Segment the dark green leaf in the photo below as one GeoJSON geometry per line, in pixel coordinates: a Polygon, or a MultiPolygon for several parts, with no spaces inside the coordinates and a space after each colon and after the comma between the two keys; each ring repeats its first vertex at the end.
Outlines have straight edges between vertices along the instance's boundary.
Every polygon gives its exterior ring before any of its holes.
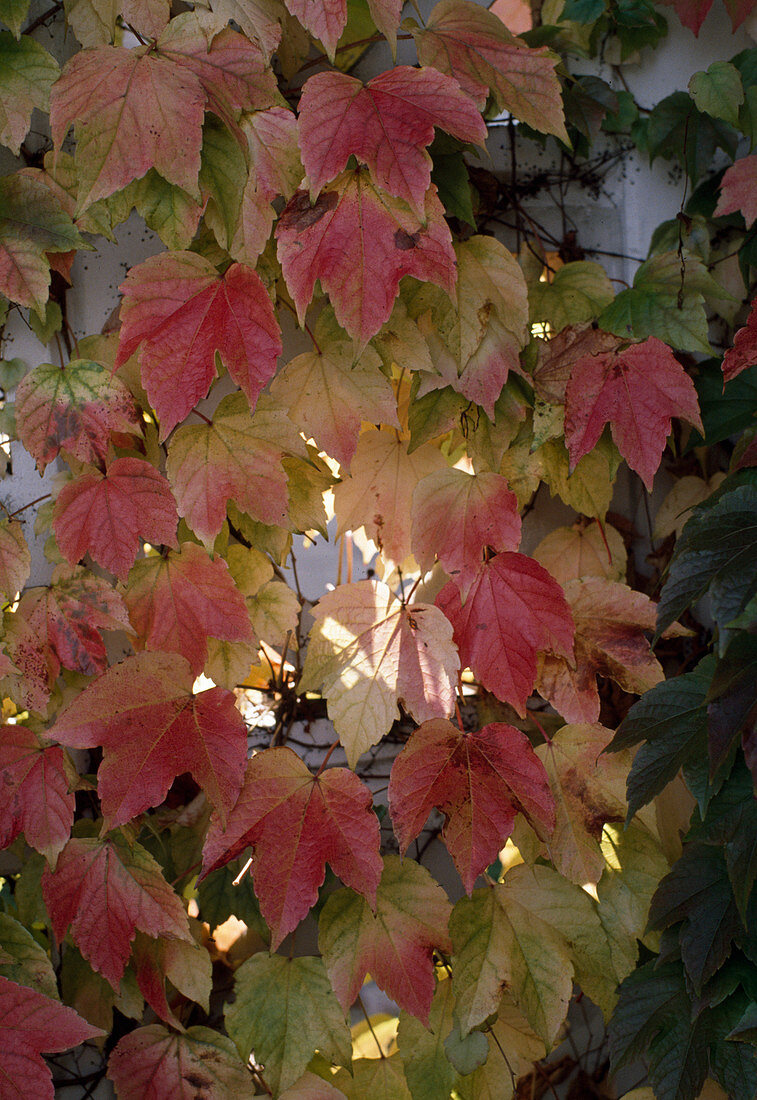
{"type": "Polygon", "coordinates": [[[694,184],[709,170],[716,149],[722,148],[731,158],[735,157],[738,139],[735,131],[730,125],[699,111],[687,93],[675,92],[656,105],[650,114],[647,137],[651,163],[659,156],[668,159],[675,159],[680,163],[694,184]]]}
{"type": "MultiPolygon", "coordinates": [[[[720,360],[708,360],[697,367],[698,372],[695,381],[705,433],[704,440],[710,446],[740,432],[754,422],[757,411],[757,367],[750,367],[724,386],[720,360]]],[[[686,450],[702,445],[703,440],[698,431],[693,431],[686,450]]]]}

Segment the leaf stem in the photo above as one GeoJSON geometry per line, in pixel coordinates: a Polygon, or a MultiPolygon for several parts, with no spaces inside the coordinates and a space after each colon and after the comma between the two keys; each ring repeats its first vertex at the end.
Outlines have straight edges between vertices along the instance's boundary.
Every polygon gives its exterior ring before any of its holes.
{"type": "MultiPolygon", "coordinates": [[[[310,338],[316,351],[319,355],[323,354],[321,347],[316,339],[312,330],[306,321],[304,321],[301,326],[310,338]]],[[[286,298],[280,298],[281,303],[289,309],[297,319],[299,324],[299,317],[297,311],[286,298]]]]}
{"type": "Polygon", "coordinates": [[[315,776],[316,779],[320,777],[321,773],[323,772],[328,761],[334,751],[340,743],[337,738],[330,746],[315,776]]]}
{"type": "Polygon", "coordinates": [[[209,418],[197,408],[195,408],[191,411],[209,426],[212,426],[212,420],[209,418]]]}
{"type": "Polygon", "coordinates": [[[46,493],[12,512],[8,512],[7,518],[10,520],[21,514],[28,509],[41,502],[51,497],[52,494],[46,493]]]}
{"type": "Polygon", "coordinates": [[[358,993],[357,1001],[365,1017],[369,1030],[373,1037],[379,1052],[380,1058],[384,1060],[386,1056],[374,1029],[368,1013],[360,995],[358,993]]]}

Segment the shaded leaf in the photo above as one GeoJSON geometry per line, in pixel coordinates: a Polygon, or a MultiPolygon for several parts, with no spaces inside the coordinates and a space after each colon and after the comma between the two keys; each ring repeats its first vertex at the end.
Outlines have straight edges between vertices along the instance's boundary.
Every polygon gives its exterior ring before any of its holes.
{"type": "Polygon", "coordinates": [[[49,102],[50,89],[60,73],[58,64],[42,45],[30,37],[25,35],[17,39],[10,32],[0,31],[0,144],[7,146],[15,156],[19,155],[21,144],[28,133],[33,109],[47,110],[49,102]]]}
{"type": "Polygon", "coordinates": [[[19,833],[23,832],[28,844],[43,854],[52,865],[69,838],[74,817],[75,799],[69,788],[63,751],[58,746],[42,743],[31,730],[19,724],[0,727],[0,783],[4,793],[2,813],[0,817],[0,848],[8,847],[19,833]]]}
{"type": "Polygon", "coordinates": [[[13,601],[29,579],[31,568],[31,554],[24,537],[22,524],[17,521],[7,519],[0,521],[0,591],[9,601],[13,601]]]}
{"type": "Polygon", "coordinates": [[[11,981],[27,987],[56,1000],[58,999],[58,990],[55,972],[46,952],[29,931],[17,920],[3,912],[0,916],[0,976],[11,981]]]}
{"type": "Polygon", "coordinates": [[[571,581],[594,576],[613,581],[624,581],[626,576],[627,556],[624,542],[618,531],[608,524],[601,526],[595,521],[589,522],[579,521],[571,527],[557,527],[544,537],[531,555],[564,587],[571,581]]]}

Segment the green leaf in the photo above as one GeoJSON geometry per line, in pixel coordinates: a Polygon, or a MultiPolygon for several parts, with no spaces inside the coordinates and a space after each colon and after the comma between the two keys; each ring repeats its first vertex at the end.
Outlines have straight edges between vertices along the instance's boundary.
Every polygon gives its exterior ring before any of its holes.
{"type": "Polygon", "coordinates": [[[593,23],[605,12],[607,5],[605,0],[567,0],[559,17],[561,21],[567,20],[583,24],[593,23]]]}
{"type": "Polygon", "coordinates": [[[244,873],[236,885],[234,884],[242,867],[242,860],[235,860],[207,875],[197,886],[197,898],[200,918],[209,924],[210,932],[233,915],[255,931],[267,943],[270,939],[270,933],[260,913],[258,902],[254,892],[252,875],[244,873]]]}
{"type": "Polygon", "coordinates": [[[720,360],[709,360],[698,365],[695,383],[705,432],[704,441],[698,431],[693,431],[687,447],[687,452],[704,442],[711,446],[739,433],[748,427],[754,425],[757,414],[757,366],[748,368],[724,385],[720,360]]]}
{"type": "Polygon", "coordinates": [[[57,62],[40,44],[30,37],[14,38],[13,34],[0,30],[0,144],[8,146],[15,155],[19,154],[21,144],[28,133],[33,109],[48,110],[50,90],[60,71],[57,62]]]}
{"type": "Polygon", "coordinates": [[[723,850],[731,886],[743,923],[747,924],[749,903],[757,873],[757,802],[754,797],[754,785],[752,776],[743,759],[738,758],[731,773],[721,789],[712,800],[702,823],[691,831],[692,838],[703,838],[707,843],[716,845],[723,850]]]}
{"type": "Polygon", "coordinates": [[[548,323],[556,332],[571,324],[576,324],[594,319],[613,301],[614,292],[607,274],[600,265],[590,261],[576,261],[560,267],[549,282],[535,282],[529,288],[529,312],[531,322],[548,323]]]}
{"type": "Polygon", "coordinates": [[[348,1100],[365,1100],[369,1097],[373,1100],[412,1100],[404,1075],[402,1061],[397,1053],[390,1057],[359,1059],[352,1064],[352,1075],[341,1069],[332,1080],[342,1091],[348,1100]]]}
{"type": "Polygon", "coordinates": [[[708,696],[709,738],[709,751],[711,770],[714,774],[730,758],[736,738],[745,730],[753,727],[757,694],[757,636],[749,633],[737,633],[724,655],[716,667],[708,696]]]}
{"type": "Polygon", "coordinates": [[[461,152],[445,155],[433,154],[433,166],[431,181],[436,185],[438,193],[448,215],[458,218],[475,229],[476,224],[472,201],[471,186],[468,169],[461,152]]]}
{"type": "Polygon", "coordinates": [[[458,1074],[450,1062],[446,1051],[445,1042],[453,1026],[453,1011],[455,1003],[452,981],[443,980],[438,983],[432,1003],[428,1028],[423,1025],[420,1020],[406,1012],[401,1012],[397,1038],[400,1054],[404,1065],[406,1079],[414,1100],[436,1100],[440,1097],[448,1097],[458,1078],[458,1074]]]}
{"type": "Polygon", "coordinates": [[[721,148],[733,159],[736,153],[737,135],[730,125],[700,112],[686,92],[676,92],[664,99],[654,107],[648,121],[647,132],[648,152],[652,163],[659,155],[666,159],[675,159],[681,164],[693,183],[697,182],[710,168],[716,149],[721,148]]]}
{"type": "MultiPolygon", "coordinates": [[[[122,194],[127,194],[146,223],[160,238],[169,250],[180,250],[186,248],[191,244],[197,230],[203,208],[187,192],[163,179],[153,168],[143,178],[130,185],[122,194]]],[[[121,196],[117,195],[107,202],[108,206],[116,206],[121,196]]],[[[95,204],[86,211],[88,217],[99,204],[95,204]]],[[[119,213],[113,221],[123,220],[119,213]]],[[[122,217],[128,216],[128,210],[122,217]]]]}
{"type": "Polygon", "coordinates": [[[205,212],[205,221],[212,230],[220,246],[226,250],[230,250],[239,219],[243,191],[248,177],[248,168],[244,154],[238,142],[224,124],[213,116],[207,116],[203,128],[202,158],[199,179],[202,194],[209,196],[205,212]]]}
{"type": "Polygon", "coordinates": [[[408,415],[408,424],[410,432],[410,440],[407,453],[412,453],[425,443],[451,430],[458,422],[470,403],[460,394],[448,386],[440,389],[431,390],[422,397],[411,400],[408,415]]]}
{"type": "Polygon", "coordinates": [[[14,34],[17,38],[20,37],[21,31],[28,14],[30,0],[0,0],[0,22],[4,23],[14,34]]]}
{"type": "Polygon", "coordinates": [[[691,96],[699,110],[715,118],[722,119],[735,127],[739,127],[739,107],[744,103],[744,92],[740,73],[732,63],[717,60],[711,64],[707,70],[696,73],[691,78],[688,85],[691,96]]]}
{"type": "Polygon", "coordinates": [[[0,976],[22,985],[35,989],[49,997],[58,999],[58,991],[55,973],[46,952],[23,925],[7,914],[0,912],[0,976]]]}
{"type": "Polygon", "coordinates": [[[245,1062],[254,1049],[256,1060],[263,1064],[266,1081],[276,1094],[290,1085],[302,1075],[316,1050],[336,1064],[350,1065],[351,1045],[349,1029],[327,978],[323,962],[315,957],[288,958],[260,953],[251,957],[237,971],[235,977],[235,1001],[227,1006],[225,1014],[226,1028],[245,1062]]]}
{"type": "Polygon", "coordinates": [[[57,302],[49,299],[42,314],[38,314],[35,310],[30,312],[29,321],[32,330],[42,344],[47,345],[50,341],[54,333],[60,331],[62,324],[62,314],[60,306],[57,302]]]}

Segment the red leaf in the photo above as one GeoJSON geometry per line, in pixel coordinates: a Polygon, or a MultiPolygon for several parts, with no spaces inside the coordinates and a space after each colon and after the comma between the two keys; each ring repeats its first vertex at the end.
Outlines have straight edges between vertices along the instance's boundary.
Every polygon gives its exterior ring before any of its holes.
{"type": "Polygon", "coordinates": [[[100,464],[105,461],[112,433],[141,434],[134,401],[126,386],[105,367],[89,360],[74,359],[63,367],[45,363],[33,370],[22,379],[16,390],[16,421],[21,441],[35,459],[40,472],[63,450],[84,463],[100,464]]]}
{"type": "Polygon", "coordinates": [[[435,719],[420,726],[393,763],[388,794],[390,811],[402,854],[423,828],[434,806],[446,816],[442,836],[469,895],[478,875],[492,862],[511,833],[516,813],[522,812],[537,829],[554,827],[554,802],[546,772],[525,735],[510,725],[495,722],[474,733],[462,732],[448,720],[435,719]]]}
{"type": "Polygon", "coordinates": [[[313,0],[285,0],[287,9],[313,36],[321,41],[329,58],[333,62],[337,44],[347,23],[347,0],[313,0]]]}
{"type": "Polygon", "coordinates": [[[567,142],[559,80],[555,73],[557,57],[544,47],[531,49],[520,39],[513,36],[494,13],[467,0],[442,0],[434,8],[424,27],[413,30],[420,65],[430,65],[454,77],[478,107],[483,108],[490,91],[500,110],[507,110],[520,120],[540,131],[554,134],[567,142]]]}
{"type": "Polygon", "coordinates": [[[330,768],[317,778],[291,749],[280,746],[255,755],[248,763],[244,785],[224,833],[214,814],[203,851],[202,876],[236,858],[248,845],[253,847],[252,875],[262,914],[272,933],[272,951],[300,923],[315,902],[324,879],[326,861],[343,881],[374,905],[383,865],[379,853],[379,823],[372,810],[372,794],[356,775],[344,768],[330,768]]]}
{"type": "Polygon", "coordinates": [[[92,838],[72,838],[60,854],[55,871],[45,869],[42,879],[42,892],[56,939],[60,945],[70,925],[73,940],[85,958],[117,991],[129,957],[132,941],[138,929],[154,937],[165,935],[191,941],[191,936],[182,902],[163,877],[158,865],[150,854],[138,844],[130,847],[115,833],[103,840],[92,838]]]}
{"type": "Polygon", "coordinates": [[[0,976],[0,1065],[1,1095],[5,1100],[54,1100],[55,1092],[50,1071],[39,1054],[63,1051],[104,1033],[98,1028],[92,1027],[71,1008],[56,1001],[35,990],[20,985],[0,976]]]}
{"type": "MultiPolygon", "coordinates": [[[[712,0],[663,0],[664,3],[674,8],[682,24],[698,35],[702,25],[712,6],[712,0]]],[[[741,25],[754,8],[754,0],[724,0],[725,6],[729,13],[734,31],[741,25]]]]}
{"type": "Polygon", "coordinates": [[[192,692],[193,674],[186,659],[177,655],[143,653],[129,658],[107,670],[65,708],[49,732],[50,737],[66,745],[84,748],[103,747],[104,755],[98,773],[98,788],[107,829],[124,823],[163,801],[174,778],[188,771],[204,791],[224,822],[240,791],[246,760],[246,727],[236,707],[234,693],[216,687],[193,696],[192,692]]]}
{"type": "Polygon", "coordinates": [[[519,553],[501,553],[480,566],[464,606],[456,582],[449,582],[438,595],[436,602],[452,624],[462,666],[469,667],[482,685],[501,699],[510,703],[522,716],[536,677],[536,657],[538,651],[551,650],[571,659],[573,651],[573,621],[561,587],[544,568],[531,558],[519,553]]]}
{"type": "Polygon", "coordinates": [[[259,394],[275,372],[276,357],[281,353],[280,333],[268,294],[254,270],[233,263],[222,277],[208,260],[192,252],[174,252],[152,257],[130,270],[121,289],[125,297],[121,308],[122,326],[116,363],[119,367],[141,346],[139,359],[144,387],[161,423],[161,441],[207,393],[216,374],[215,355],[218,351],[232,378],[244,392],[253,410],[259,394]]]}
{"type": "Polygon", "coordinates": [[[69,792],[63,752],[59,746],[43,744],[32,731],[21,725],[7,725],[0,728],[0,788],[4,791],[0,813],[0,848],[7,848],[22,830],[28,844],[41,852],[52,865],[69,838],[74,817],[75,797],[69,792]]]}
{"type": "Polygon", "coordinates": [[[625,350],[583,357],[575,362],[566,392],[565,436],[572,470],[582,456],[590,452],[598,441],[605,424],[611,423],[613,439],[630,467],[638,473],[650,491],[669,435],[673,416],[685,419],[703,433],[695,386],[669,347],[653,336],[642,343],[632,345],[625,350]]]}
{"type": "Polygon", "coordinates": [[[483,144],[486,139],[486,127],[478,111],[453,79],[432,68],[422,69],[399,66],[375,77],[367,83],[338,72],[319,73],[306,81],[299,107],[300,147],[312,194],[316,194],[344,169],[351,154],[367,165],[376,186],[406,201],[420,217],[424,217],[424,199],[429,186],[432,163],[426,149],[433,139],[435,126],[445,130],[462,141],[483,144]]]}
{"type": "Polygon", "coordinates": [[[390,853],[384,860],[384,867],[377,893],[375,914],[362,898],[345,888],[330,895],[319,918],[319,946],[334,991],[346,1015],[357,997],[367,973],[403,1009],[422,1019],[427,1026],[435,986],[433,950],[451,951],[447,927],[452,907],[444,891],[424,867],[409,858],[403,861],[390,853]]]}
{"type": "Polygon", "coordinates": [[[727,382],[734,378],[744,370],[757,363],[757,298],[751,305],[746,324],[736,332],[733,347],[727,350],[723,359],[722,366],[724,382],[727,382]]]}
{"type": "Polygon", "coordinates": [[[713,216],[720,216],[738,212],[742,212],[748,229],[757,217],[757,153],[741,158],[726,170],[721,181],[721,194],[713,216]]]}
{"type": "Polygon", "coordinates": [[[106,45],[77,52],[68,62],[51,92],[50,119],[54,145],[60,148],[70,126],[76,123],[76,156],[79,179],[79,210],[113,194],[154,167],[165,180],[196,196],[206,95],[195,74],[158,56],[144,47],[130,49],[106,45]]]}
{"type": "Polygon", "coordinates": [[[129,457],[117,459],[109,465],[104,475],[94,470],[66,484],[60,493],[54,507],[53,526],[58,545],[62,553],[71,564],[77,564],[87,553],[99,564],[124,581],[138,554],[141,538],[154,543],[176,546],[177,508],[169,484],[154,466],[143,460],[129,457]]]}
{"type": "Polygon", "coordinates": [[[451,293],[455,280],[455,260],[449,231],[434,187],[428,190],[424,224],[404,202],[374,188],[365,169],[343,172],[312,204],[306,191],[298,191],[283,212],[277,226],[278,256],[301,323],[318,279],[329,296],[339,324],[364,345],[390,316],[404,274],[435,283],[451,293]]]}
{"type": "Polygon", "coordinates": [[[517,507],[517,499],[503,476],[486,471],[475,476],[454,468],[447,468],[430,474],[417,484],[413,497],[413,523],[412,550],[424,571],[430,569],[436,557],[456,582],[462,600],[466,599],[483,559],[485,546],[494,551],[517,550],[521,535],[521,520],[517,507]]]}
{"type": "Polygon", "coordinates": [[[167,557],[150,557],[136,563],[130,574],[125,599],[132,625],[138,636],[139,648],[180,653],[186,658],[195,674],[201,672],[207,658],[207,636],[230,641],[251,641],[253,636],[243,596],[236,587],[223,560],[210,558],[205,550],[193,543],[182,543],[179,552],[170,551],[167,557]]]}

